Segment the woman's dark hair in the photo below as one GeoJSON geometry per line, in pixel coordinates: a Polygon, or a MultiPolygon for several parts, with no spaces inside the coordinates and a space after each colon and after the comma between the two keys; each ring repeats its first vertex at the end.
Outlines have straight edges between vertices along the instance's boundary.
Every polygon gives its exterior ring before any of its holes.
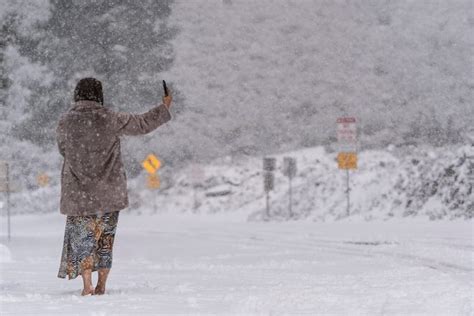
{"type": "Polygon", "coordinates": [[[82,100],[88,100],[95,101],[103,105],[103,96],[102,85],[100,81],[94,78],[83,78],[78,82],[74,91],[74,101],[76,102],[82,100]]]}

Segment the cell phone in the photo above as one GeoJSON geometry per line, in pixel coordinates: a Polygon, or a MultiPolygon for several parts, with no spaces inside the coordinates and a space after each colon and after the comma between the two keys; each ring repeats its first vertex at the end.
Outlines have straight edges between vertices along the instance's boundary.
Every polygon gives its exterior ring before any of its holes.
{"type": "Polygon", "coordinates": [[[167,96],[168,96],[168,90],[165,80],[161,81],[163,82],[164,95],[167,96]]]}

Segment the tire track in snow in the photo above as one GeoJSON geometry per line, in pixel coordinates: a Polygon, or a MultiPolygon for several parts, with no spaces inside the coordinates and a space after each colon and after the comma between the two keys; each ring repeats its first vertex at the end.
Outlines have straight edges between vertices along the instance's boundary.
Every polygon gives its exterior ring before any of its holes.
{"type": "MultiPolygon", "coordinates": [[[[393,252],[370,249],[376,245],[366,245],[342,246],[346,242],[342,240],[320,239],[309,239],[305,241],[285,238],[285,232],[265,231],[261,230],[250,235],[240,234],[236,232],[231,233],[222,231],[216,232],[199,231],[186,234],[191,238],[200,238],[211,239],[213,243],[229,244],[235,246],[244,243],[252,242],[252,246],[256,246],[266,249],[271,248],[281,250],[283,246],[287,250],[309,252],[321,249],[328,253],[358,257],[372,258],[377,259],[385,259],[390,258],[405,261],[413,262],[431,269],[446,273],[460,272],[467,273],[474,272],[473,268],[453,263],[422,256],[399,252],[393,252]]],[[[436,245],[439,243],[414,240],[417,243],[426,243],[436,245]]],[[[468,250],[470,246],[462,249],[460,250],[468,250]]],[[[441,246],[447,244],[440,241],[441,246]]],[[[249,256],[253,256],[252,252],[249,256]]]]}

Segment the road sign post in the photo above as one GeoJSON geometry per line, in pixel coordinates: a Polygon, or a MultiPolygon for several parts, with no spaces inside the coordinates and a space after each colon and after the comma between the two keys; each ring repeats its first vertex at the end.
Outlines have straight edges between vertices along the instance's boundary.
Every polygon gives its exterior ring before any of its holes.
{"type": "Polygon", "coordinates": [[[270,201],[269,192],[274,189],[274,176],[273,171],[275,170],[276,164],[276,159],[274,158],[265,158],[263,159],[264,181],[264,190],[266,194],[266,217],[269,218],[270,216],[270,201]]]}
{"type": "Polygon", "coordinates": [[[193,190],[193,201],[194,199],[193,208],[195,212],[196,212],[200,205],[197,194],[197,189],[198,185],[202,182],[205,177],[205,173],[203,168],[197,164],[193,164],[191,168],[191,179],[193,190]]]}
{"type": "Polygon", "coordinates": [[[7,222],[7,231],[8,241],[12,240],[11,239],[11,229],[10,198],[10,194],[11,190],[10,185],[10,175],[9,164],[6,162],[0,162],[0,193],[1,191],[5,192],[6,196],[6,200],[7,222]]]}
{"type": "Polygon", "coordinates": [[[292,180],[296,175],[297,168],[296,167],[296,159],[291,157],[284,157],[283,162],[283,174],[288,177],[289,181],[289,216],[293,218],[292,205],[292,180]]]}
{"type": "Polygon", "coordinates": [[[346,198],[347,200],[346,213],[348,217],[350,214],[350,178],[349,169],[346,169],[346,198]]]}
{"type": "Polygon", "coordinates": [[[339,147],[339,152],[337,159],[339,169],[346,170],[346,196],[347,202],[346,213],[348,217],[350,214],[350,170],[354,170],[357,169],[357,138],[356,119],[353,117],[342,117],[337,119],[337,136],[339,147]]]}
{"type": "MultiPolygon", "coordinates": [[[[147,180],[147,185],[148,189],[153,190],[159,189],[160,187],[160,180],[158,175],[156,174],[149,174],[147,180]]],[[[154,213],[157,213],[157,209],[156,196],[154,196],[153,199],[153,207],[154,213]]]]}
{"type": "Polygon", "coordinates": [[[7,205],[8,229],[8,241],[12,240],[11,239],[11,223],[10,204],[10,174],[9,165],[10,164],[6,163],[6,183],[7,201],[7,205]]]}
{"type": "MultiPolygon", "coordinates": [[[[153,190],[159,189],[161,184],[159,176],[156,173],[158,170],[162,165],[160,160],[153,154],[149,154],[142,163],[143,168],[149,173],[147,180],[147,185],[148,189],[153,190]]],[[[156,197],[155,195],[153,198],[153,208],[155,213],[157,212],[157,208],[156,197]]]]}

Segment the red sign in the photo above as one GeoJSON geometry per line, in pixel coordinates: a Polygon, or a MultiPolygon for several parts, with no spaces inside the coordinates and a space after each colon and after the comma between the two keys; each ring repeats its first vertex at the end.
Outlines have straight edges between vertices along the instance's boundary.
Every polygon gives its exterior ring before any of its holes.
{"type": "Polygon", "coordinates": [[[351,144],[356,143],[357,139],[356,120],[354,117],[342,117],[337,119],[337,138],[339,143],[344,144],[351,144]]]}
{"type": "Polygon", "coordinates": [[[356,121],[357,120],[353,117],[342,117],[337,119],[337,123],[355,123],[356,121]]]}

